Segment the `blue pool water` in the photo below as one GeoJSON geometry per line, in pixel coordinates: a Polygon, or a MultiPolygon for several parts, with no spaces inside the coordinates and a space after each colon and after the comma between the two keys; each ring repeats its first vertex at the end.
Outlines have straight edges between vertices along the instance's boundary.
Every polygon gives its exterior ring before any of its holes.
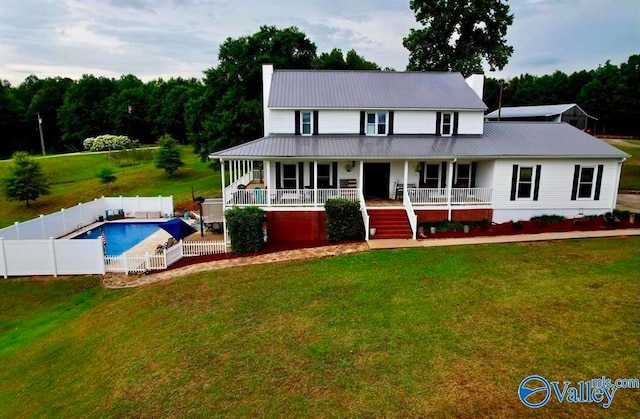
{"type": "Polygon", "coordinates": [[[73,238],[74,239],[99,239],[102,231],[104,231],[107,241],[105,253],[110,256],[118,256],[139,243],[159,229],[158,223],[106,223],[102,225],[73,238]]]}

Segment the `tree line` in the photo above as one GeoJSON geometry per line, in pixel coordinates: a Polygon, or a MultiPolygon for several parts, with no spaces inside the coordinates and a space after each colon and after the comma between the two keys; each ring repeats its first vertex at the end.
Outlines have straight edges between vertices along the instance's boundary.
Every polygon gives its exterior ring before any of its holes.
{"type": "MultiPolygon", "coordinates": [[[[202,79],[158,79],[144,83],[134,75],[124,75],[118,79],[85,75],[78,80],[60,77],[41,78],[31,75],[15,88],[6,81],[0,83],[0,157],[7,157],[17,150],[39,153],[41,149],[38,122],[40,117],[47,153],[82,150],[83,139],[103,134],[125,135],[143,144],[155,143],[165,133],[183,144],[191,144],[195,152],[204,158],[210,152],[259,138],[262,134],[262,63],[273,63],[277,69],[381,70],[379,66],[352,50],[345,54],[338,49],[318,54],[316,46],[305,34],[295,27],[280,29],[273,26],[264,26],[254,34],[237,38],[227,38],[219,50],[219,64],[205,71],[202,79]]],[[[598,133],[639,135],[637,122],[640,110],[640,55],[633,55],[624,63],[617,65],[608,62],[594,70],[582,70],[568,75],[559,71],[550,75],[538,76],[524,74],[509,80],[486,79],[484,100],[490,110],[496,110],[502,83],[502,106],[512,106],[563,103],[577,103],[598,120],[598,133]]],[[[412,70],[427,70],[447,68],[444,63],[420,59],[417,32],[413,32],[405,40],[405,46],[413,48],[408,68],[412,70]]],[[[460,68],[463,73],[477,70],[477,55],[469,65],[452,65],[450,69],[460,68]]],[[[495,66],[501,69],[511,51],[503,52],[503,58],[495,66]]]]}

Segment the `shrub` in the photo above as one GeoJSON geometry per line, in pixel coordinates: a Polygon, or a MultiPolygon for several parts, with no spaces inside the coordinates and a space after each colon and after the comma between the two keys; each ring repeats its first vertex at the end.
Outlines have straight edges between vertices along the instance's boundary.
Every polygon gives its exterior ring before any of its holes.
{"type": "Polygon", "coordinates": [[[328,199],[325,204],[326,220],[326,226],[327,238],[329,242],[336,242],[346,240],[362,240],[364,236],[364,227],[361,215],[360,206],[359,202],[350,201],[342,198],[328,199]]]}
{"type": "Polygon", "coordinates": [[[91,137],[84,140],[83,145],[85,149],[93,152],[97,151],[120,150],[132,147],[133,143],[127,136],[119,136],[106,134],[95,137],[91,137]]]}
{"type": "Polygon", "coordinates": [[[113,169],[109,167],[104,167],[96,173],[96,176],[102,184],[107,185],[107,186],[110,191],[110,184],[115,182],[117,180],[117,176],[115,174],[113,169]]]}
{"type": "Polygon", "coordinates": [[[176,170],[185,164],[184,163],[181,158],[181,151],[178,146],[178,144],[170,135],[165,135],[159,139],[159,144],[160,148],[157,153],[156,158],[156,167],[165,170],[169,177],[175,177],[176,170]]]}
{"type": "Polygon", "coordinates": [[[241,254],[260,251],[264,246],[264,242],[262,225],[265,215],[264,211],[257,207],[234,207],[225,211],[225,217],[231,241],[231,249],[234,254],[241,254]]]}
{"type": "Polygon", "coordinates": [[[553,224],[558,223],[566,219],[565,216],[552,214],[553,215],[548,215],[544,215],[531,217],[530,221],[535,222],[533,223],[549,224],[553,224]]]}

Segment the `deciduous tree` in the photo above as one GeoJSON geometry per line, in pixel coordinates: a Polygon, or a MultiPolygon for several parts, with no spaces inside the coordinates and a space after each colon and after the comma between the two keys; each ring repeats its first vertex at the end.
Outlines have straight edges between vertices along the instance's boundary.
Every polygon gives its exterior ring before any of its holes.
{"type": "Polygon", "coordinates": [[[175,177],[176,172],[184,163],[181,158],[181,152],[176,141],[170,136],[166,135],[159,139],[159,145],[160,147],[157,152],[156,159],[156,167],[164,170],[171,177],[175,177]]]}
{"type": "Polygon", "coordinates": [[[408,70],[460,71],[465,77],[473,73],[483,73],[482,64],[483,58],[492,69],[503,69],[514,49],[506,43],[507,27],[513,23],[513,17],[507,4],[501,0],[411,0],[410,5],[415,14],[418,23],[425,27],[418,29],[412,29],[402,43],[410,51],[408,70]]]}
{"type": "Polygon", "coordinates": [[[49,194],[49,185],[46,178],[41,169],[40,164],[25,152],[16,152],[13,156],[13,162],[9,169],[9,174],[4,180],[5,193],[9,201],[14,200],[25,201],[28,208],[31,201],[35,201],[39,196],[49,194]]]}

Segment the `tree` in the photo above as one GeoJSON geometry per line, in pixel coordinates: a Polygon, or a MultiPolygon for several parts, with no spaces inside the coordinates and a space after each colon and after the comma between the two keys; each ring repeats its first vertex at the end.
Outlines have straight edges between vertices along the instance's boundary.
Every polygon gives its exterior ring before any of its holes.
{"type": "Polygon", "coordinates": [[[107,187],[110,191],[110,184],[115,182],[117,180],[117,176],[115,174],[113,169],[108,167],[105,167],[101,169],[96,173],[96,176],[102,184],[107,185],[107,187]]]}
{"type": "Polygon", "coordinates": [[[5,193],[9,201],[15,200],[26,201],[26,206],[29,207],[30,201],[35,201],[39,196],[49,194],[49,185],[41,169],[40,164],[25,152],[17,152],[13,154],[13,163],[9,169],[9,174],[4,181],[5,193]]]}
{"type": "Polygon", "coordinates": [[[185,164],[184,163],[181,158],[181,152],[176,141],[171,136],[165,135],[159,139],[160,148],[158,151],[156,158],[156,167],[164,170],[171,177],[175,177],[176,170],[185,164]]]}
{"type": "Polygon", "coordinates": [[[380,70],[379,66],[375,63],[368,61],[354,50],[349,50],[346,55],[346,60],[340,49],[334,48],[330,53],[323,53],[314,60],[313,66],[315,69],[340,70],[380,70]]]}
{"type": "Polygon", "coordinates": [[[482,73],[482,59],[486,60],[492,70],[504,68],[513,52],[513,47],[506,44],[507,27],[513,23],[513,16],[508,5],[500,0],[411,0],[410,5],[416,16],[417,21],[423,25],[423,29],[412,29],[402,43],[410,51],[408,70],[432,70],[460,72],[466,77],[474,73],[482,73]]]}

